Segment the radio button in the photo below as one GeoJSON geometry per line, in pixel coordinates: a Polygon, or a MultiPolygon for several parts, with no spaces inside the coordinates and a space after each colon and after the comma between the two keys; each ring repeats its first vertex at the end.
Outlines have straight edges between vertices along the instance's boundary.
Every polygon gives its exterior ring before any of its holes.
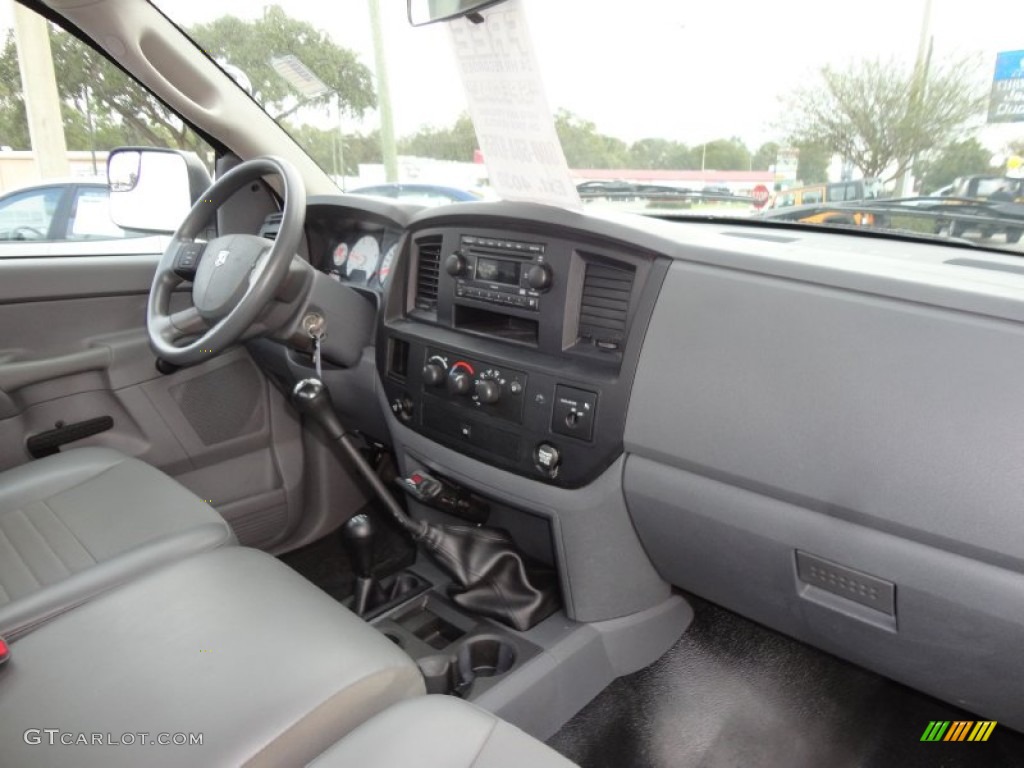
{"type": "Polygon", "coordinates": [[[551,269],[545,264],[534,264],[528,269],[526,277],[529,287],[540,292],[546,290],[551,286],[553,277],[551,269]]]}

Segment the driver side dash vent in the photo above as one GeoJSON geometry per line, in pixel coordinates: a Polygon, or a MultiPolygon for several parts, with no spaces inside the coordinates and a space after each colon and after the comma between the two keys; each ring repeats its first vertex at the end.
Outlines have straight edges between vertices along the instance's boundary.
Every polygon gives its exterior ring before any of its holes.
{"type": "Polygon", "coordinates": [[[428,311],[436,311],[438,299],[440,263],[442,240],[441,236],[427,236],[415,240],[417,257],[416,288],[415,308],[428,311]]]}
{"type": "Polygon", "coordinates": [[[281,222],[283,217],[282,213],[278,212],[269,214],[264,221],[259,231],[259,236],[272,240],[276,240],[277,235],[280,229],[281,222]]]}

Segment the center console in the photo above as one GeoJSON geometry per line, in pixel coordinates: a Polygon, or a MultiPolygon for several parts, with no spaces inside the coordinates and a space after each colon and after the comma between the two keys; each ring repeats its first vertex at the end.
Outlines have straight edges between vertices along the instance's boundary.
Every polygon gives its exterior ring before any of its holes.
{"type": "Polygon", "coordinates": [[[402,244],[401,268],[394,274],[377,349],[377,365],[390,407],[400,421],[422,435],[473,458],[542,482],[569,488],[582,486],[597,477],[621,452],[626,406],[640,347],[666,267],[662,259],[627,244],[591,239],[552,227],[548,232],[524,222],[517,227],[504,220],[487,229],[478,216],[473,226],[457,224],[413,227],[402,244]]]}

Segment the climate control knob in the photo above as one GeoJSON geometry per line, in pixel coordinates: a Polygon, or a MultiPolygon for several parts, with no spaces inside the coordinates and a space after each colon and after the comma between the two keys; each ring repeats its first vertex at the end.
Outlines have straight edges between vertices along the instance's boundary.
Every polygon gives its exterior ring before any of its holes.
{"type": "Polygon", "coordinates": [[[463,396],[469,395],[473,389],[473,381],[471,375],[463,369],[454,369],[448,374],[447,385],[448,390],[452,395],[463,396]]]}
{"type": "Polygon", "coordinates": [[[551,287],[552,281],[552,272],[550,267],[545,264],[534,264],[527,270],[527,283],[533,289],[539,291],[544,291],[551,287]]]}
{"type": "Polygon", "coordinates": [[[432,361],[423,366],[422,375],[425,385],[431,387],[437,387],[442,385],[445,381],[447,373],[446,369],[438,362],[432,361]]]}
{"type": "Polygon", "coordinates": [[[466,273],[467,265],[466,260],[460,252],[454,252],[448,256],[445,262],[445,269],[447,273],[453,277],[459,277],[466,273]]]}
{"type": "Polygon", "coordinates": [[[493,404],[498,402],[501,396],[501,388],[500,383],[491,379],[481,379],[476,382],[475,387],[475,394],[479,401],[486,404],[493,404]]]}

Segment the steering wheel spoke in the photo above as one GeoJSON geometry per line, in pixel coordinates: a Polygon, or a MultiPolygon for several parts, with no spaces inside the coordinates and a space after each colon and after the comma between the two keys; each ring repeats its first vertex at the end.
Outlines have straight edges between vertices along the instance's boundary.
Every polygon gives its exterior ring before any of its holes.
{"type": "Polygon", "coordinates": [[[210,327],[195,307],[190,307],[171,314],[151,318],[150,325],[150,331],[160,336],[163,341],[172,345],[186,337],[200,335],[206,332],[210,327]]]}

